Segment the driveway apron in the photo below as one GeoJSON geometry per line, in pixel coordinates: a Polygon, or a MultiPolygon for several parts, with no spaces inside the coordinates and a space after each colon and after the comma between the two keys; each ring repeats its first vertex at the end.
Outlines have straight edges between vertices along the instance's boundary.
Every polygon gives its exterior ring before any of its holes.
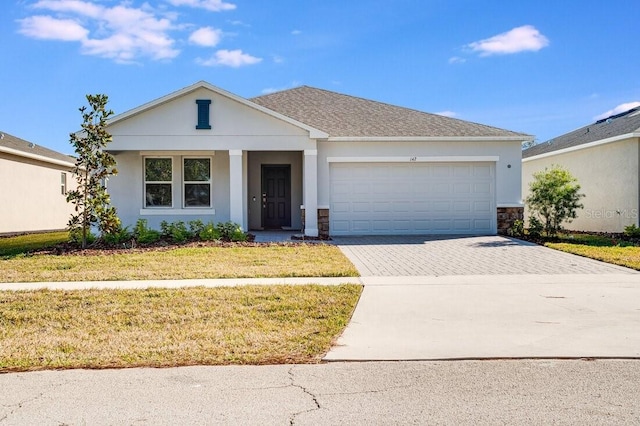
{"type": "Polygon", "coordinates": [[[325,358],[329,360],[379,360],[580,357],[640,357],[640,280],[640,272],[629,269],[557,251],[520,240],[496,236],[454,237],[388,236],[382,237],[338,237],[333,240],[360,272],[364,290],[349,326],[325,358]]]}

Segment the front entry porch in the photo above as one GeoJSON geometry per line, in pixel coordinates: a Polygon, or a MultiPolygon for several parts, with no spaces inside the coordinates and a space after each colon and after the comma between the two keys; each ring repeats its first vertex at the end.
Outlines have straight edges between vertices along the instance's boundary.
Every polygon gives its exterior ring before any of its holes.
{"type": "MultiPolygon", "coordinates": [[[[243,228],[249,231],[278,230],[293,231],[314,237],[318,236],[317,226],[304,227],[303,207],[313,206],[312,211],[317,211],[317,150],[291,151],[251,151],[229,150],[230,198],[230,217],[232,221],[242,224],[243,228]]],[[[306,223],[317,224],[317,212],[312,219],[307,211],[306,223]]]]}

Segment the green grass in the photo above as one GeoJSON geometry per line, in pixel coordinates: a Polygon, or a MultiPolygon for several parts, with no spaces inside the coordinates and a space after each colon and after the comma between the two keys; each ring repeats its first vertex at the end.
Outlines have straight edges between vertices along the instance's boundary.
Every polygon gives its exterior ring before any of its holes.
{"type": "Polygon", "coordinates": [[[640,247],[632,246],[594,245],[590,245],[582,243],[577,244],[573,243],[546,243],[545,246],[562,251],[614,264],[640,270],[640,247]]]}
{"type": "Polygon", "coordinates": [[[339,277],[358,276],[357,270],[338,248],[332,245],[320,244],[295,244],[285,245],[229,246],[194,247],[180,247],[164,250],[139,252],[134,250],[114,253],[88,254],[81,252],[63,255],[41,254],[29,256],[20,256],[0,261],[0,274],[1,282],[86,281],[141,280],[159,280],[182,279],[274,277],[339,277]]]}
{"type": "Polygon", "coordinates": [[[159,367],[193,365],[317,363],[349,322],[362,288],[355,285],[328,286],[308,285],[304,286],[245,286],[241,287],[127,290],[37,291],[0,291],[0,372],[71,368],[159,367]]]}
{"type": "Polygon", "coordinates": [[[589,234],[572,234],[559,234],[559,242],[571,244],[580,244],[584,245],[601,247],[620,246],[633,246],[632,243],[613,238],[609,236],[589,234]]]}
{"type": "Polygon", "coordinates": [[[69,236],[68,232],[65,231],[61,232],[42,233],[34,234],[28,234],[10,237],[0,237],[0,259],[11,257],[29,252],[46,248],[69,240],[69,236]]]}

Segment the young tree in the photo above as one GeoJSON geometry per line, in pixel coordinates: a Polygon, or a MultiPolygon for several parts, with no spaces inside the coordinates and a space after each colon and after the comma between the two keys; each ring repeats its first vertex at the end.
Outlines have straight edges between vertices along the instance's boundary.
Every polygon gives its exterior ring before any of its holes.
{"type": "Polygon", "coordinates": [[[81,235],[81,244],[84,249],[87,244],[87,238],[93,225],[97,225],[102,235],[113,232],[120,228],[121,224],[117,216],[115,207],[110,206],[110,198],[104,185],[105,180],[110,176],[117,174],[115,157],[103,150],[112,139],[106,128],[107,120],[114,112],[105,108],[109,98],[101,93],[97,95],[87,95],[86,98],[90,106],[90,111],[84,106],[79,109],[83,117],[82,132],[70,133],[70,141],[74,148],[77,158],[74,172],[78,184],[77,189],[70,191],[67,195],[67,201],[75,204],[75,213],[71,217],[68,224],[70,231],[77,236],[81,235]]]}
{"type": "Polygon", "coordinates": [[[569,171],[557,165],[553,165],[550,169],[534,173],[534,180],[529,184],[530,194],[525,200],[531,212],[540,218],[544,225],[544,230],[548,236],[555,236],[561,229],[562,222],[568,222],[577,217],[577,210],[584,207],[579,201],[584,195],[579,192],[580,186],[569,171]]]}

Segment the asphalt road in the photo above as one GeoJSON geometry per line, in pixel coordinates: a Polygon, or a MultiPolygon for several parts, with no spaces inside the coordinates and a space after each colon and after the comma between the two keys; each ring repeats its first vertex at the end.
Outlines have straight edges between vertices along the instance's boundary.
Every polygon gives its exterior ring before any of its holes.
{"type": "Polygon", "coordinates": [[[357,425],[422,424],[489,425],[504,424],[611,425],[640,424],[640,360],[500,360],[487,361],[393,362],[333,363],[317,365],[194,367],[151,369],[44,371],[43,372],[0,374],[0,425],[133,425],[154,424],[332,425],[343,424],[357,425]]]}

